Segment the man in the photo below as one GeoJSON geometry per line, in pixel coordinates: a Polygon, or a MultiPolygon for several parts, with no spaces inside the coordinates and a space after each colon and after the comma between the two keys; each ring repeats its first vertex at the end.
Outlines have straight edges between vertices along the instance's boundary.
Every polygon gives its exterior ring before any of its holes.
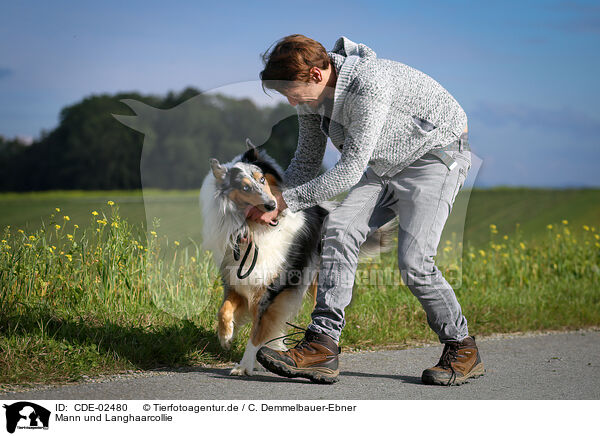
{"type": "Polygon", "coordinates": [[[260,76],[264,87],[274,89],[283,94],[298,111],[299,137],[296,153],[285,173],[287,188],[277,197],[278,206],[275,211],[265,213],[253,208],[248,217],[265,224],[269,223],[287,208],[293,212],[312,206],[349,189],[348,195],[338,207],[330,213],[324,225],[321,263],[316,305],[304,337],[296,347],[284,352],[262,347],[257,354],[258,361],[270,371],[289,377],[306,377],[315,382],[332,383],[338,380],[338,344],[344,324],[344,309],[350,303],[360,247],[369,234],[396,216],[399,216],[398,261],[404,282],[426,310],[428,323],[445,345],[442,356],[437,365],[422,372],[422,382],[429,384],[459,384],[470,378],[482,375],[484,370],[474,338],[469,337],[466,320],[452,288],[435,265],[434,260],[443,228],[457,193],[463,184],[471,164],[467,135],[467,118],[462,108],[446,90],[429,76],[401,63],[377,58],[375,52],[365,45],[355,43],[344,37],[339,38],[329,53],[320,43],[302,35],[290,35],[280,40],[271,51],[263,55],[265,67],[260,76]],[[327,135],[342,153],[338,163],[323,174],[318,175],[326,145],[327,135]]]}

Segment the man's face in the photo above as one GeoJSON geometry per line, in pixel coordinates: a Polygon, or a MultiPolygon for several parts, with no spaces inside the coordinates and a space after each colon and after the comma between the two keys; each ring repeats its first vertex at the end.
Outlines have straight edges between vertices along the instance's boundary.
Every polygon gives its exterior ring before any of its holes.
{"type": "Polygon", "coordinates": [[[325,87],[319,84],[311,82],[299,82],[290,86],[281,92],[288,100],[291,105],[295,106],[299,104],[305,104],[314,109],[323,101],[325,87]]]}

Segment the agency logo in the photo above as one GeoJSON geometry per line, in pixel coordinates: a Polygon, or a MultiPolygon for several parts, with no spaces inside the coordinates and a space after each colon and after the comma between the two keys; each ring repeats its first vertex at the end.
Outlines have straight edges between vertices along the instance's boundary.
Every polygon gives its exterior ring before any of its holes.
{"type": "Polygon", "coordinates": [[[23,429],[48,429],[51,412],[45,408],[34,403],[22,401],[23,402],[17,402],[10,405],[2,405],[6,410],[6,428],[9,433],[14,433],[16,428],[23,429]]]}

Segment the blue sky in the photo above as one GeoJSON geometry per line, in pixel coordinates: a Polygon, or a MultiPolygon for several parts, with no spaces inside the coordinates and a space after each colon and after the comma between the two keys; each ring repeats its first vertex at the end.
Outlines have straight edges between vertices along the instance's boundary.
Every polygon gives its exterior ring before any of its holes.
{"type": "MultiPolygon", "coordinates": [[[[145,93],[161,93],[193,86],[206,91],[241,81],[255,81],[262,66],[259,55],[280,37],[299,32],[322,42],[329,50],[341,34],[371,47],[378,56],[406,63],[431,75],[452,93],[468,113],[472,147],[483,162],[477,181],[478,185],[600,186],[598,166],[600,159],[600,110],[598,105],[600,68],[600,6],[597,2],[525,1],[482,2],[466,1],[429,2],[379,1],[360,2],[347,0],[323,2],[151,2],[4,2],[0,8],[0,135],[37,137],[41,130],[56,127],[60,108],[95,93],[135,90],[145,93]]],[[[261,95],[257,88],[251,95],[261,95]]]]}

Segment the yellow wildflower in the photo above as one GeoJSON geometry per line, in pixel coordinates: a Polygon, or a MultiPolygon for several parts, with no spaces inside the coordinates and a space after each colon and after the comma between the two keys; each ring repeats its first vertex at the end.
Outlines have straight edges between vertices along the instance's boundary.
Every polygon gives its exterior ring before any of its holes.
{"type": "Polygon", "coordinates": [[[18,229],[18,232],[22,234],[24,234],[24,231],[22,229],[18,229]]]}
{"type": "Polygon", "coordinates": [[[78,229],[79,227],[76,223],[74,226],[75,229],[78,229]]]}
{"type": "Polygon", "coordinates": [[[157,235],[158,234],[154,231],[152,231],[150,232],[152,236],[156,237],[157,235]]]}
{"type": "Polygon", "coordinates": [[[180,244],[178,241],[174,241],[174,245],[177,246],[181,245],[180,244]]]}
{"type": "Polygon", "coordinates": [[[90,213],[94,216],[97,216],[98,214],[98,212],[97,211],[93,211],[90,213]]]}
{"type": "Polygon", "coordinates": [[[110,201],[110,200],[106,203],[110,206],[113,206],[115,204],[114,201],[110,201]]]}
{"type": "Polygon", "coordinates": [[[65,216],[63,217],[65,221],[70,221],[70,217],[69,216],[65,216]]]}
{"type": "MultiPolygon", "coordinates": [[[[596,247],[600,248],[600,243],[596,242],[595,245],[596,247]]],[[[8,248],[10,248],[9,246],[8,248]]]]}
{"type": "Polygon", "coordinates": [[[66,254],[65,256],[71,263],[72,259],[72,255],[68,254],[66,254]]]}
{"type": "Polygon", "coordinates": [[[504,240],[508,240],[509,239],[508,235],[504,235],[503,238],[504,240]]]}
{"type": "Polygon", "coordinates": [[[598,239],[596,240],[600,239],[600,235],[599,234],[596,234],[594,235],[595,239],[598,239]]]}
{"type": "Polygon", "coordinates": [[[469,253],[469,257],[474,258],[477,256],[473,253],[469,253]]]}
{"type": "Polygon", "coordinates": [[[196,258],[195,257],[191,257],[191,261],[194,262],[196,262],[196,258]]]}
{"type": "Polygon", "coordinates": [[[524,243],[523,242],[519,242],[521,243],[519,244],[522,250],[526,250],[524,249],[526,248],[524,243]]]}
{"type": "Polygon", "coordinates": [[[548,224],[546,227],[548,228],[546,229],[552,229],[553,228],[552,224],[548,224]]]}
{"type": "Polygon", "coordinates": [[[112,222],[111,225],[112,227],[117,228],[118,228],[118,223],[116,222],[112,222]]]}
{"type": "Polygon", "coordinates": [[[54,249],[52,247],[48,247],[48,250],[51,251],[49,252],[53,254],[54,253],[54,249]]]}
{"type": "Polygon", "coordinates": [[[24,246],[30,248],[32,247],[32,244],[28,243],[25,243],[24,246]]]}
{"type": "Polygon", "coordinates": [[[30,237],[29,235],[29,240],[33,241],[37,238],[33,235],[31,235],[30,237]]]}
{"type": "Polygon", "coordinates": [[[589,231],[590,230],[589,226],[585,225],[583,225],[583,229],[586,231],[589,231]]]}
{"type": "Polygon", "coordinates": [[[489,226],[491,230],[496,230],[497,228],[498,227],[494,224],[490,224],[490,226],[489,226]]]}
{"type": "Polygon", "coordinates": [[[55,225],[56,230],[58,230],[62,227],[58,224],[55,225]]]}
{"type": "Polygon", "coordinates": [[[484,250],[479,250],[479,254],[483,257],[485,257],[486,254],[484,250]]]}
{"type": "Polygon", "coordinates": [[[60,208],[56,207],[55,210],[56,212],[60,212],[62,210],[60,208]]]}
{"type": "Polygon", "coordinates": [[[568,220],[562,220],[562,224],[567,225],[568,225],[568,220]]]}
{"type": "Polygon", "coordinates": [[[67,238],[71,240],[73,239],[73,235],[71,234],[67,234],[67,238]]]}

